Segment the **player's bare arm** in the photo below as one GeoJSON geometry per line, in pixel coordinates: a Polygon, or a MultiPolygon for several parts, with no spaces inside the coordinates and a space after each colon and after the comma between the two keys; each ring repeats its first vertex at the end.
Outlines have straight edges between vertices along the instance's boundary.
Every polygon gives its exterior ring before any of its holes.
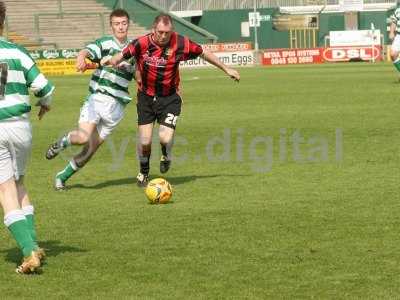
{"type": "Polygon", "coordinates": [[[397,23],[392,22],[390,26],[389,39],[392,40],[395,38],[396,24],[397,23]]]}
{"type": "Polygon", "coordinates": [[[76,68],[78,72],[84,72],[87,70],[88,66],[86,62],[86,58],[90,55],[89,54],[88,50],[84,49],[82,49],[78,54],[76,64],[76,68]]]}
{"type": "Polygon", "coordinates": [[[52,99],[52,95],[48,95],[47,97],[44,97],[37,102],[36,105],[40,107],[38,114],[38,119],[41,120],[45,114],[51,110],[50,104],[51,104],[52,99]]]}
{"type": "Polygon", "coordinates": [[[224,71],[227,75],[236,81],[239,82],[240,78],[240,74],[235,70],[226,66],[225,64],[221,63],[217,56],[215,56],[212,52],[206,51],[204,51],[201,55],[201,57],[210,63],[224,71]]]}
{"type": "MultiPolygon", "coordinates": [[[[50,106],[52,102],[53,97],[52,95],[53,93],[51,92],[44,96],[39,99],[38,100],[35,105],[40,107],[38,114],[38,119],[41,120],[46,113],[50,111],[51,107],[50,106]]],[[[39,90],[40,88],[41,87],[34,84],[32,84],[31,87],[32,90],[35,91],[39,90]]]]}
{"type": "Polygon", "coordinates": [[[118,66],[124,59],[122,53],[118,53],[111,57],[108,56],[101,59],[100,64],[100,65],[105,66],[109,66],[118,67],[118,66]]]}
{"type": "Polygon", "coordinates": [[[40,109],[38,115],[38,119],[41,120],[45,114],[49,111],[50,111],[50,106],[42,105],[41,104],[40,109]]]}

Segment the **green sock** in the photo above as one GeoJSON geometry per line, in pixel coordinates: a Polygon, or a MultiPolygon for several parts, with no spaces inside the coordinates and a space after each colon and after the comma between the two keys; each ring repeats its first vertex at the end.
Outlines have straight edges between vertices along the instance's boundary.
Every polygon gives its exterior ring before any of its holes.
{"type": "Polygon", "coordinates": [[[34,242],[37,242],[37,236],[35,228],[34,219],[34,215],[25,215],[29,230],[31,237],[34,242]]]}
{"type": "Polygon", "coordinates": [[[395,67],[397,70],[398,71],[400,72],[400,60],[398,57],[393,63],[395,67]]]}
{"type": "Polygon", "coordinates": [[[36,242],[37,242],[37,236],[35,228],[34,215],[34,207],[31,205],[26,206],[22,207],[22,210],[25,216],[29,229],[30,234],[33,241],[36,242]]]}
{"type": "Polygon", "coordinates": [[[5,216],[5,223],[12,235],[16,241],[19,247],[22,251],[24,257],[30,256],[32,251],[38,248],[37,244],[33,241],[29,231],[29,227],[27,222],[22,211],[20,210],[16,210],[9,213],[5,216]]]}
{"type": "Polygon", "coordinates": [[[65,168],[65,169],[58,173],[57,173],[56,177],[60,179],[64,182],[66,182],[73,174],[77,172],[79,168],[78,168],[73,160],[69,162],[65,168]]]}

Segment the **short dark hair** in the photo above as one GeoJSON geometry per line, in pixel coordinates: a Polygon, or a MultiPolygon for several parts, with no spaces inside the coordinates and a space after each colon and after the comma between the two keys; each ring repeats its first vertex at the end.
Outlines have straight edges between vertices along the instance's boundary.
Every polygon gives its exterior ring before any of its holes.
{"type": "Polygon", "coordinates": [[[153,28],[154,28],[161,22],[165,25],[171,24],[173,27],[173,21],[171,16],[167,14],[161,13],[163,14],[160,14],[154,19],[153,24],[153,28]]]}
{"type": "Polygon", "coordinates": [[[6,7],[3,1],[0,1],[0,27],[3,28],[4,26],[6,15],[6,7]]]}
{"type": "Polygon", "coordinates": [[[123,9],[116,9],[112,11],[110,15],[110,25],[111,23],[111,19],[114,17],[126,17],[128,20],[129,22],[130,18],[130,17],[127,11],[123,9]]]}

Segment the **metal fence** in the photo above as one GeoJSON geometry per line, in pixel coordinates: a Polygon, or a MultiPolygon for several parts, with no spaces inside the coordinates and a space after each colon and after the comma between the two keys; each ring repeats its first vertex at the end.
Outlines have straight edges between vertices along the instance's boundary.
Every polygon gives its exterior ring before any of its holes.
{"type": "MultiPolygon", "coordinates": [[[[285,6],[297,6],[320,5],[338,5],[340,0],[146,0],[152,3],[163,8],[164,10],[171,11],[200,10],[212,10],[235,9],[248,9],[252,8],[256,5],[257,8],[280,7],[285,6]]],[[[385,3],[396,4],[396,0],[364,0],[364,3],[368,4],[377,3],[385,3]]]]}

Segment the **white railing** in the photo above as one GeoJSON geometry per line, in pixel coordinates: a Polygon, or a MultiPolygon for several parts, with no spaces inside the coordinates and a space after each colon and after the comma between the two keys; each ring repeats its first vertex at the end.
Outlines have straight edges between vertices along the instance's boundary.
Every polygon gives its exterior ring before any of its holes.
{"type": "MultiPolygon", "coordinates": [[[[254,0],[183,0],[148,0],[152,3],[159,6],[168,11],[204,10],[212,10],[235,9],[249,9],[254,7],[254,2],[256,2],[257,8],[282,7],[291,6],[325,5],[338,5],[340,0],[254,0]]],[[[396,0],[364,0],[364,4],[396,4],[396,0]]]]}

